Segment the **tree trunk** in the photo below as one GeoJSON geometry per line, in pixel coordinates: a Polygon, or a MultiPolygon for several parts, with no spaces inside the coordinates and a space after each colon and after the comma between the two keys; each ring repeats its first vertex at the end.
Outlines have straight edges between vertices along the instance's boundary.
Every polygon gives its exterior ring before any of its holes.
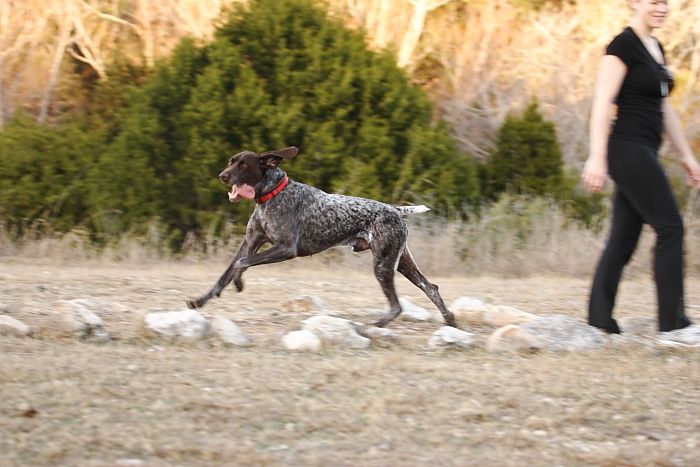
{"type": "Polygon", "coordinates": [[[422,34],[428,12],[446,4],[451,0],[409,0],[414,7],[408,30],[404,36],[400,47],[397,62],[400,67],[406,67],[410,62],[422,34]]]}
{"type": "Polygon", "coordinates": [[[66,20],[61,24],[59,36],[56,45],[48,80],[43,92],[37,122],[44,124],[47,117],[52,94],[59,77],[61,63],[69,41],[71,33],[70,23],[66,20]]]}

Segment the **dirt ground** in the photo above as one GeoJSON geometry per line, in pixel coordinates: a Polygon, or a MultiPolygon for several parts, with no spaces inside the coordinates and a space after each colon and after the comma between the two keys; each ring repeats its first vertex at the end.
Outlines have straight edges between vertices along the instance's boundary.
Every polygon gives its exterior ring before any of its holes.
{"type": "MultiPolygon", "coordinates": [[[[279,341],[284,333],[297,329],[310,312],[283,312],[281,304],[303,293],[318,296],[339,316],[370,323],[384,310],[385,300],[368,266],[306,258],[247,271],[246,288],[241,295],[230,289],[203,310],[209,316],[219,314],[233,319],[256,343],[250,348],[229,348],[212,339],[191,345],[141,337],[135,324],[141,311],[183,309],[184,301],[209,289],[226,263],[162,262],[143,264],[64,262],[0,258],[0,305],[5,313],[38,327],[57,299],[98,298],[124,305],[129,311],[101,315],[114,340],[104,344],[54,338],[38,332],[34,338],[0,337],[0,466],[104,466],[127,465],[164,466],[220,465],[445,466],[700,465],[700,352],[662,350],[637,346],[571,354],[493,355],[479,347],[464,351],[428,351],[426,341],[441,324],[397,321],[389,325],[401,338],[396,342],[382,342],[362,352],[332,348],[314,354],[285,352],[279,341]]],[[[467,296],[540,314],[563,313],[584,319],[588,280],[555,277],[503,278],[455,276],[433,277],[448,304],[458,297],[467,296]]],[[[624,281],[616,308],[618,316],[654,316],[655,292],[649,277],[624,281]]],[[[700,280],[688,280],[687,300],[691,317],[700,322],[700,280]]],[[[421,292],[400,276],[396,281],[401,295],[426,308],[433,308],[421,292]]],[[[489,330],[473,329],[482,345],[489,330]]]]}

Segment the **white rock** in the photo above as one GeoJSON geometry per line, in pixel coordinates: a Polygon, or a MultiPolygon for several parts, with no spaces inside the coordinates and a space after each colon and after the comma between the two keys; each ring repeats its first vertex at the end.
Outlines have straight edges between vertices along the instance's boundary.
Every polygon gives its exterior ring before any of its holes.
{"type": "Polygon", "coordinates": [[[87,310],[95,314],[99,315],[117,313],[127,313],[131,310],[123,304],[96,298],[84,298],[82,299],[74,299],[69,301],[72,303],[83,305],[87,310]]]}
{"type": "Polygon", "coordinates": [[[307,330],[299,330],[290,332],[284,335],[282,339],[282,344],[286,349],[296,351],[318,351],[321,347],[321,339],[314,333],[307,330]]]}
{"type": "Polygon", "coordinates": [[[326,311],[328,307],[320,297],[309,295],[302,295],[283,303],[281,307],[283,311],[292,312],[311,312],[315,311],[322,312],[326,311]]]}
{"type": "Polygon", "coordinates": [[[662,346],[668,347],[691,348],[700,348],[700,326],[696,325],[692,325],[684,328],[666,332],[658,332],[657,343],[662,346]]]}
{"type": "Polygon", "coordinates": [[[539,349],[541,345],[534,336],[520,326],[511,324],[500,328],[493,332],[487,340],[486,345],[487,352],[518,352],[539,349]]]}
{"type": "Polygon", "coordinates": [[[539,318],[539,316],[531,313],[526,312],[510,306],[488,306],[483,312],[482,317],[485,324],[494,327],[502,327],[511,324],[520,324],[539,318]]]}
{"type": "Polygon", "coordinates": [[[657,329],[657,320],[652,318],[634,316],[623,318],[620,323],[621,329],[624,335],[630,335],[642,337],[651,337],[656,335],[657,329]]]}
{"type": "Polygon", "coordinates": [[[372,326],[368,326],[362,323],[356,322],[352,322],[356,330],[360,335],[371,339],[392,340],[397,340],[398,336],[395,332],[389,329],[380,327],[372,326]]]}
{"type": "Polygon", "coordinates": [[[426,309],[413,304],[407,297],[400,297],[399,302],[402,308],[402,312],[398,318],[402,320],[411,321],[419,321],[423,322],[428,321],[442,321],[442,315],[439,315],[426,309]]]}
{"type": "Polygon", "coordinates": [[[51,324],[53,331],[63,335],[69,335],[81,338],[96,338],[100,340],[105,340],[109,339],[109,335],[103,328],[102,320],[94,313],[78,300],[60,300],[54,303],[51,324]]]}
{"type": "Polygon", "coordinates": [[[433,333],[428,342],[428,348],[442,348],[448,346],[452,347],[469,348],[474,344],[474,334],[449,326],[444,326],[433,333]]]}
{"type": "Polygon", "coordinates": [[[0,315],[0,335],[12,336],[21,337],[28,336],[32,334],[32,329],[27,325],[21,321],[7,315],[0,315]]]}
{"type": "Polygon", "coordinates": [[[310,331],[317,335],[323,342],[356,349],[365,349],[369,347],[370,343],[370,339],[359,335],[352,321],[336,317],[323,315],[318,315],[304,320],[303,329],[310,331]]]}
{"type": "Polygon", "coordinates": [[[211,321],[211,330],[218,335],[221,340],[226,343],[235,346],[244,347],[252,345],[252,340],[246,336],[237,324],[231,320],[220,316],[215,316],[211,321]]]}
{"type": "Polygon", "coordinates": [[[482,300],[470,297],[464,296],[453,301],[449,308],[453,313],[465,311],[482,311],[488,307],[482,300]]]}
{"type": "Polygon", "coordinates": [[[141,459],[137,458],[126,458],[122,459],[119,459],[116,461],[116,465],[121,466],[140,466],[145,464],[145,461],[141,459]]]}
{"type": "Polygon", "coordinates": [[[209,324],[205,317],[195,310],[188,309],[184,310],[153,312],[150,312],[144,315],[144,321],[145,327],[149,330],[159,334],[171,337],[177,337],[192,340],[199,340],[206,336],[209,330],[209,324]]]}
{"type": "Polygon", "coordinates": [[[560,315],[551,315],[538,318],[527,322],[520,326],[527,331],[541,344],[543,349],[557,351],[571,351],[595,349],[604,347],[606,343],[605,337],[597,328],[590,326],[571,317],[560,315]]]}

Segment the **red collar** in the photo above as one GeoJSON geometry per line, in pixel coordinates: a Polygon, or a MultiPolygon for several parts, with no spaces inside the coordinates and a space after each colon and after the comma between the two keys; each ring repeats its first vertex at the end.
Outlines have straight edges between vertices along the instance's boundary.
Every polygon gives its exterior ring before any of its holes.
{"type": "Polygon", "coordinates": [[[258,204],[268,201],[273,198],[283,190],[287,185],[289,181],[289,177],[285,175],[285,176],[275,188],[271,191],[266,194],[255,199],[258,204]]]}

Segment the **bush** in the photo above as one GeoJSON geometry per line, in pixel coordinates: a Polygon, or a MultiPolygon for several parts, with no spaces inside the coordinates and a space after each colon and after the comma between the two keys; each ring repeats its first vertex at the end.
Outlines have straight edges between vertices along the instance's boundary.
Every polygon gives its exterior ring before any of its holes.
{"type": "Polygon", "coordinates": [[[561,151],[557,138],[554,124],[545,120],[539,111],[537,102],[531,102],[521,115],[508,115],[497,134],[495,147],[482,169],[483,194],[489,199],[496,200],[504,193],[519,195],[542,197],[550,197],[558,201],[571,216],[584,222],[588,225],[598,225],[603,212],[602,195],[589,195],[578,189],[578,174],[565,174],[561,151]]]}
{"type": "Polygon", "coordinates": [[[284,167],[292,177],[325,190],[401,203],[428,199],[440,213],[459,212],[464,203],[477,200],[479,187],[474,165],[469,157],[459,154],[443,124],[433,123],[431,104],[423,92],[412,85],[390,56],[366,50],[364,38],[330,19],[309,0],[254,0],[245,8],[233,9],[211,43],[199,49],[193,42],[185,39],[168,62],[161,63],[143,86],[132,94],[119,123],[119,133],[96,165],[92,177],[99,180],[109,174],[115,182],[93,194],[91,207],[111,214],[100,225],[111,225],[110,230],[119,231],[157,215],[181,239],[185,233],[233,221],[242,225],[250,213],[250,204],[229,205],[217,175],[231,154],[246,149],[260,151],[293,145],[300,147],[301,155],[284,167]]]}
{"type": "Polygon", "coordinates": [[[60,131],[37,124],[29,116],[18,114],[0,134],[0,210],[0,219],[20,235],[39,221],[46,221],[55,229],[65,231],[73,227],[89,222],[89,211],[86,198],[88,174],[93,166],[99,146],[98,141],[75,125],[65,125],[60,131]]]}

